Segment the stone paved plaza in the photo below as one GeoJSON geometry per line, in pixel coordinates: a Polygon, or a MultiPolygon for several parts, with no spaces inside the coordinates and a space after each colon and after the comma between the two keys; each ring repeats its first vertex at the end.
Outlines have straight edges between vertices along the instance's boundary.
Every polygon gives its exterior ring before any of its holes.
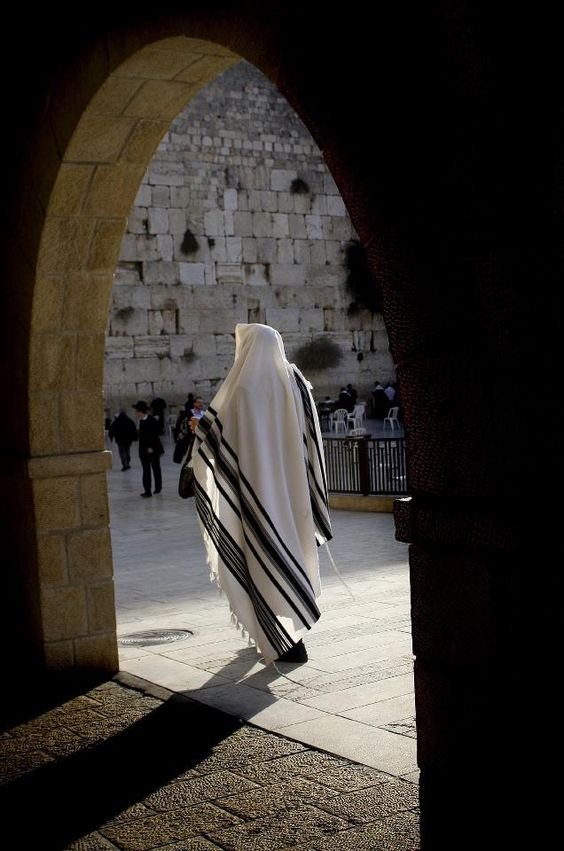
{"type": "Polygon", "coordinates": [[[116,455],[109,477],[119,636],[125,641],[142,631],[191,630],[191,638],[159,645],[120,645],[121,670],[117,677],[13,723],[0,738],[0,793],[3,799],[4,830],[22,845],[47,851],[335,851],[418,851],[419,821],[406,547],[395,541],[391,514],[332,511],[334,534],[331,550],[341,576],[336,576],[322,547],[323,616],[307,639],[308,664],[266,666],[229,623],[227,603],[209,581],[193,503],[176,496],[177,471],[169,438],[163,462],[164,484],[162,495],[139,499],[141,471],[136,457],[130,470],[122,473],[116,455]]]}
{"type": "Polygon", "coordinates": [[[120,669],[217,708],[260,727],[394,775],[415,781],[417,777],[407,555],[407,546],[396,542],[391,514],[331,511],[334,539],[329,545],[340,575],[335,574],[324,546],[320,551],[323,591],[321,601],[322,617],[306,640],[309,656],[308,664],[264,666],[258,653],[230,623],[228,605],[209,578],[193,500],[181,500],[176,493],[179,466],[171,462],[172,445],[169,440],[163,460],[163,493],[146,500],[140,498],[141,480],[138,458],[128,472],[121,472],[117,452],[109,476],[112,539],[116,582],[118,633],[122,639],[145,630],[192,630],[189,639],[152,646],[120,646],[120,669]]]}

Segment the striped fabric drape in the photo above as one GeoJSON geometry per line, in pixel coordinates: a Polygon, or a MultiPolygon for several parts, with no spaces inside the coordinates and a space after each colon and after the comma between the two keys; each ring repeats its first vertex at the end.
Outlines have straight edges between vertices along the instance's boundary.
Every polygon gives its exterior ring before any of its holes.
{"type": "Polygon", "coordinates": [[[228,598],[234,621],[255,643],[267,663],[292,648],[320,617],[318,599],[321,593],[317,547],[331,538],[323,448],[318,418],[308,383],[296,367],[286,360],[282,339],[276,330],[260,324],[236,325],[236,352],[233,366],[197,428],[193,457],[196,486],[196,504],[211,574],[228,598]]]}

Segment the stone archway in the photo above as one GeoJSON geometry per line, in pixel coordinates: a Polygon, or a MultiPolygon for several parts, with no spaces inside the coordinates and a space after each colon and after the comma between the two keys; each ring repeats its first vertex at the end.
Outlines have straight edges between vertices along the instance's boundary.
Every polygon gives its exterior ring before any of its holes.
{"type": "Polygon", "coordinates": [[[111,673],[118,669],[110,535],[105,474],[109,459],[103,443],[103,412],[102,389],[105,330],[114,271],[128,213],[152,154],[176,114],[199,88],[239,58],[219,45],[180,36],[155,42],[137,52],[111,72],[88,104],[63,152],[47,207],[38,254],[31,323],[29,376],[30,458],[27,466],[35,511],[39,604],[35,615],[47,672],[96,671],[111,673]]]}
{"type": "MultiPolygon", "coordinates": [[[[101,147],[92,162],[63,161],[89,105],[120,64],[161,39],[188,32],[229,45],[267,73],[307,123],[328,161],[376,273],[384,279],[385,316],[405,406],[413,499],[397,533],[414,542],[411,551],[424,847],[478,847],[488,821],[505,845],[537,830],[538,812],[557,812],[557,794],[544,782],[525,784],[522,779],[543,778],[558,760],[556,748],[543,749],[531,732],[531,718],[555,717],[554,690],[527,688],[523,674],[541,664],[546,683],[559,670],[561,578],[558,503],[538,491],[562,460],[559,428],[550,429],[525,452],[528,425],[522,407],[524,388],[533,387],[537,398],[551,399],[560,381],[562,130],[559,112],[562,51],[549,35],[559,31],[543,13],[504,14],[483,4],[451,3],[439,7],[375,5],[369,23],[357,9],[331,12],[319,4],[284,5],[221,1],[213,4],[192,4],[181,21],[167,2],[151,17],[136,9],[122,13],[101,3],[85,21],[76,16],[65,30],[49,8],[30,25],[28,8],[14,9],[10,27],[25,48],[26,77],[4,52],[7,163],[2,236],[6,314],[1,344],[10,357],[0,361],[2,387],[13,396],[3,418],[5,454],[15,454],[4,475],[6,557],[3,624],[22,640],[9,643],[9,672],[25,659],[24,677],[33,690],[33,668],[64,671],[111,671],[116,662],[110,622],[91,635],[80,631],[89,611],[95,619],[97,602],[87,585],[111,594],[111,583],[79,536],[105,539],[100,399],[90,398],[96,371],[101,380],[102,326],[92,318],[108,302],[110,241],[115,243],[142,155],[120,164],[117,157],[128,141],[122,119],[98,140],[101,147]],[[72,605],[64,632],[45,632],[65,597],[79,587],[79,631],[72,605]],[[65,173],[67,195],[54,192],[65,173]],[[372,117],[380,119],[376,136],[368,131],[372,117]],[[540,559],[538,545],[543,538],[549,553],[540,559]],[[86,578],[100,569],[99,584],[86,578]]],[[[188,83],[154,71],[126,104],[142,104],[144,86],[164,103],[188,83]]],[[[105,107],[115,119],[128,111],[115,90],[105,107]]],[[[148,125],[131,151],[147,145],[148,125]]]]}

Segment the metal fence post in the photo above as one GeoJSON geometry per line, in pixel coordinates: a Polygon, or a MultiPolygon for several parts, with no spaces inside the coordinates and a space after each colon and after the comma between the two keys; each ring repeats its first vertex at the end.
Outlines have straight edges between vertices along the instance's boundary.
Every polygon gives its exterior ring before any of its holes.
{"type": "Polygon", "coordinates": [[[368,441],[365,437],[360,437],[356,442],[358,450],[359,472],[360,491],[362,495],[369,495],[370,491],[370,477],[369,464],[368,441]]]}

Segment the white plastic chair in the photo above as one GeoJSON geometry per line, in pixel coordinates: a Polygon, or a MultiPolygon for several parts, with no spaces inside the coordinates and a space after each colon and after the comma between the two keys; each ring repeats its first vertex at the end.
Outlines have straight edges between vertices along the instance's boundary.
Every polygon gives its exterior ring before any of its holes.
{"type": "Polygon", "coordinates": [[[352,429],[362,427],[362,424],[365,419],[365,404],[356,404],[354,407],[352,412],[347,414],[347,421],[351,426],[352,429]]]}
{"type": "Polygon", "coordinates": [[[345,435],[347,432],[347,418],[348,414],[347,409],[343,408],[335,410],[331,416],[331,430],[333,430],[337,433],[341,430],[345,435]]]}
{"type": "Polygon", "coordinates": [[[395,430],[396,426],[400,428],[399,418],[398,420],[399,407],[393,407],[388,410],[388,415],[384,419],[383,424],[383,428],[386,428],[387,423],[389,423],[391,430],[395,430]]]}

